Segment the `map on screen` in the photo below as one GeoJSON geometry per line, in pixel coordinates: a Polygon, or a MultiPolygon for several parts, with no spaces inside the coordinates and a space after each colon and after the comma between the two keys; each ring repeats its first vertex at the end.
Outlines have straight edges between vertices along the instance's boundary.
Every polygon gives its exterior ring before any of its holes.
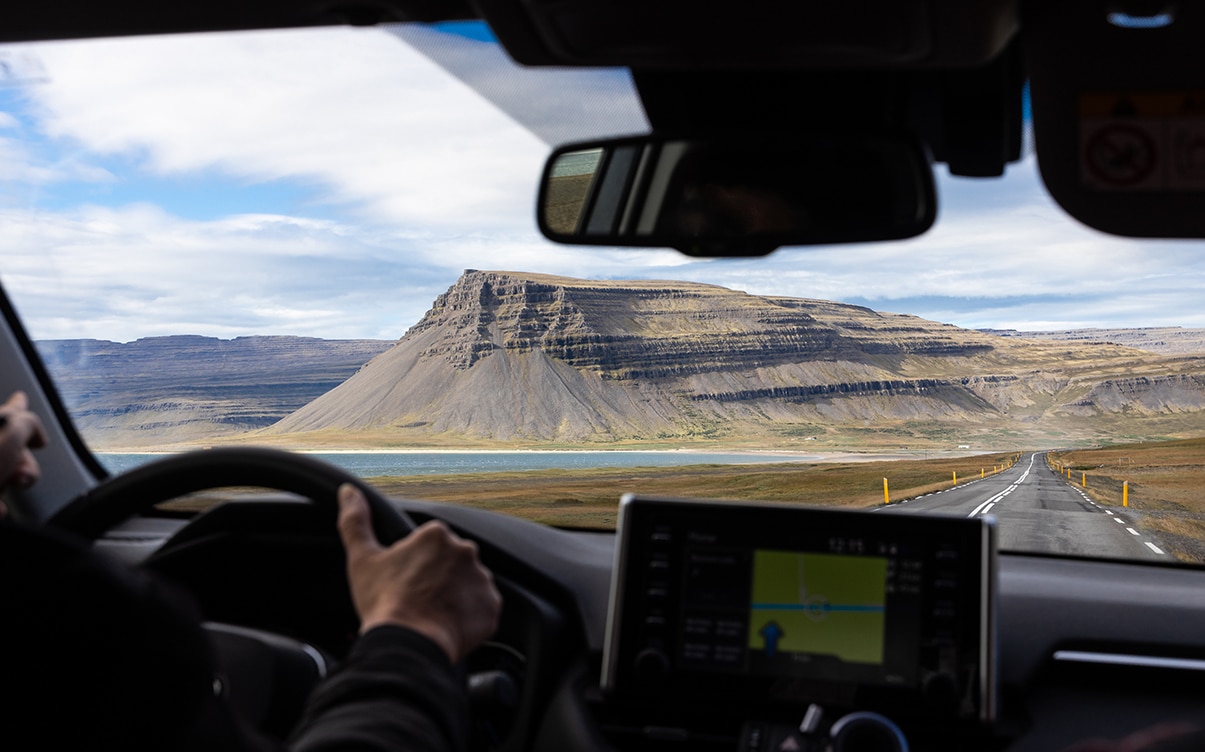
{"type": "Polygon", "coordinates": [[[796,653],[833,656],[845,662],[882,664],[884,654],[887,566],[887,558],[783,551],[755,550],[753,562],[751,608],[748,648],[764,652],[767,658],[796,653]]]}

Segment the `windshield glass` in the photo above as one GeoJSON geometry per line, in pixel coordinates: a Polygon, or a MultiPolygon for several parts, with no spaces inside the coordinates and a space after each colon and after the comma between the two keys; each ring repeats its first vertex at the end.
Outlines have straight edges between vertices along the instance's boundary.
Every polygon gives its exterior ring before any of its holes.
{"type": "Polygon", "coordinates": [[[670,250],[557,247],[537,233],[534,207],[541,166],[554,145],[649,130],[627,72],[519,69],[479,23],[140,38],[0,47],[0,137],[3,280],[87,443],[115,473],[165,452],[232,443],[266,444],[319,453],[400,495],[477,504],[559,525],[608,527],[622,491],[868,507],[900,505],[981,483],[960,514],[997,514],[1004,548],[1076,555],[1205,562],[1198,478],[1205,413],[1205,315],[1197,303],[1205,264],[1200,243],[1137,241],[1101,235],[1070,220],[1047,198],[1029,152],[1000,179],[956,179],[936,165],[940,212],[934,229],[911,241],[781,250],[766,259],[698,260],[670,250]],[[1008,511],[1003,499],[1042,473],[1075,501],[1008,511]],[[1083,535],[1071,520],[1088,514],[1115,517],[1118,536],[1083,535]]]}

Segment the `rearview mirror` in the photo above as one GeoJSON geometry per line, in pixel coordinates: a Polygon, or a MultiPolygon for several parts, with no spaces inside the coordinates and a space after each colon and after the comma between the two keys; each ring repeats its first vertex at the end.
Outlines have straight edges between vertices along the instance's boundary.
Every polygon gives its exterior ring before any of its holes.
{"type": "Polygon", "coordinates": [[[649,136],[571,145],[556,150],[546,165],[538,201],[539,229],[551,240],[569,244],[671,247],[694,256],[761,256],[781,246],[893,240],[915,236],[930,228],[937,212],[933,176],[928,157],[916,138],[903,136],[800,136],[792,140],[737,139],[723,140],[665,139],[649,136]]]}

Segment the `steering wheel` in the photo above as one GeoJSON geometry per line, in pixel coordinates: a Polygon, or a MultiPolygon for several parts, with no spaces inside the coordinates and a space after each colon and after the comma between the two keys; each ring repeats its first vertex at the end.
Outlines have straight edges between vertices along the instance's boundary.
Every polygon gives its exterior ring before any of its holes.
{"type": "Polygon", "coordinates": [[[233,486],[253,486],[281,490],[307,497],[330,517],[332,529],[337,515],[336,489],[343,483],[353,483],[364,493],[370,508],[374,530],[382,545],[388,545],[406,536],[415,527],[409,517],[374,489],[340,468],[308,456],[274,449],[256,447],[207,449],[184,453],[151,462],[109,479],[72,501],[50,518],[49,525],[95,540],[115,525],[157,504],[196,491],[233,486]]]}
{"type": "MultiPolygon", "coordinates": [[[[328,519],[327,529],[333,537],[337,512],[337,489],[344,483],[352,483],[362,490],[369,504],[374,529],[379,541],[386,546],[408,534],[415,526],[408,516],[374,489],[338,467],[308,456],[267,448],[220,448],[189,452],[154,461],[107,480],[63,507],[47,524],[94,541],[120,522],[161,502],[201,490],[233,486],[251,486],[281,490],[310,498],[318,514],[328,519]]],[[[215,688],[238,715],[267,734],[283,739],[299,715],[309,693],[328,672],[324,654],[314,646],[271,632],[224,624],[205,623],[204,627],[214,656],[215,688]]]]}

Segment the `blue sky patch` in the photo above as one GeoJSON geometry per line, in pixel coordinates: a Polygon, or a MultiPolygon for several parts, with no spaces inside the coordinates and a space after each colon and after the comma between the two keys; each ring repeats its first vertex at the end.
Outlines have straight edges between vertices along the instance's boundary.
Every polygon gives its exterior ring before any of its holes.
{"type": "Polygon", "coordinates": [[[145,155],[99,155],[67,140],[51,138],[40,132],[19,89],[0,89],[0,118],[0,126],[11,117],[17,121],[17,127],[0,127],[0,144],[7,140],[12,149],[19,149],[24,164],[33,175],[23,180],[17,175],[5,175],[7,198],[31,209],[62,211],[85,205],[117,207],[138,203],[153,203],[167,213],[189,220],[208,221],[245,213],[295,215],[328,220],[337,215],[332,205],[322,203],[322,189],[299,180],[277,180],[257,182],[224,174],[218,170],[193,171],[186,174],[159,175],[145,169],[145,155]]]}
{"type": "Polygon", "coordinates": [[[497,42],[497,39],[484,21],[449,21],[430,25],[435,29],[443,33],[451,34],[476,41],[485,42],[497,42]]]}

